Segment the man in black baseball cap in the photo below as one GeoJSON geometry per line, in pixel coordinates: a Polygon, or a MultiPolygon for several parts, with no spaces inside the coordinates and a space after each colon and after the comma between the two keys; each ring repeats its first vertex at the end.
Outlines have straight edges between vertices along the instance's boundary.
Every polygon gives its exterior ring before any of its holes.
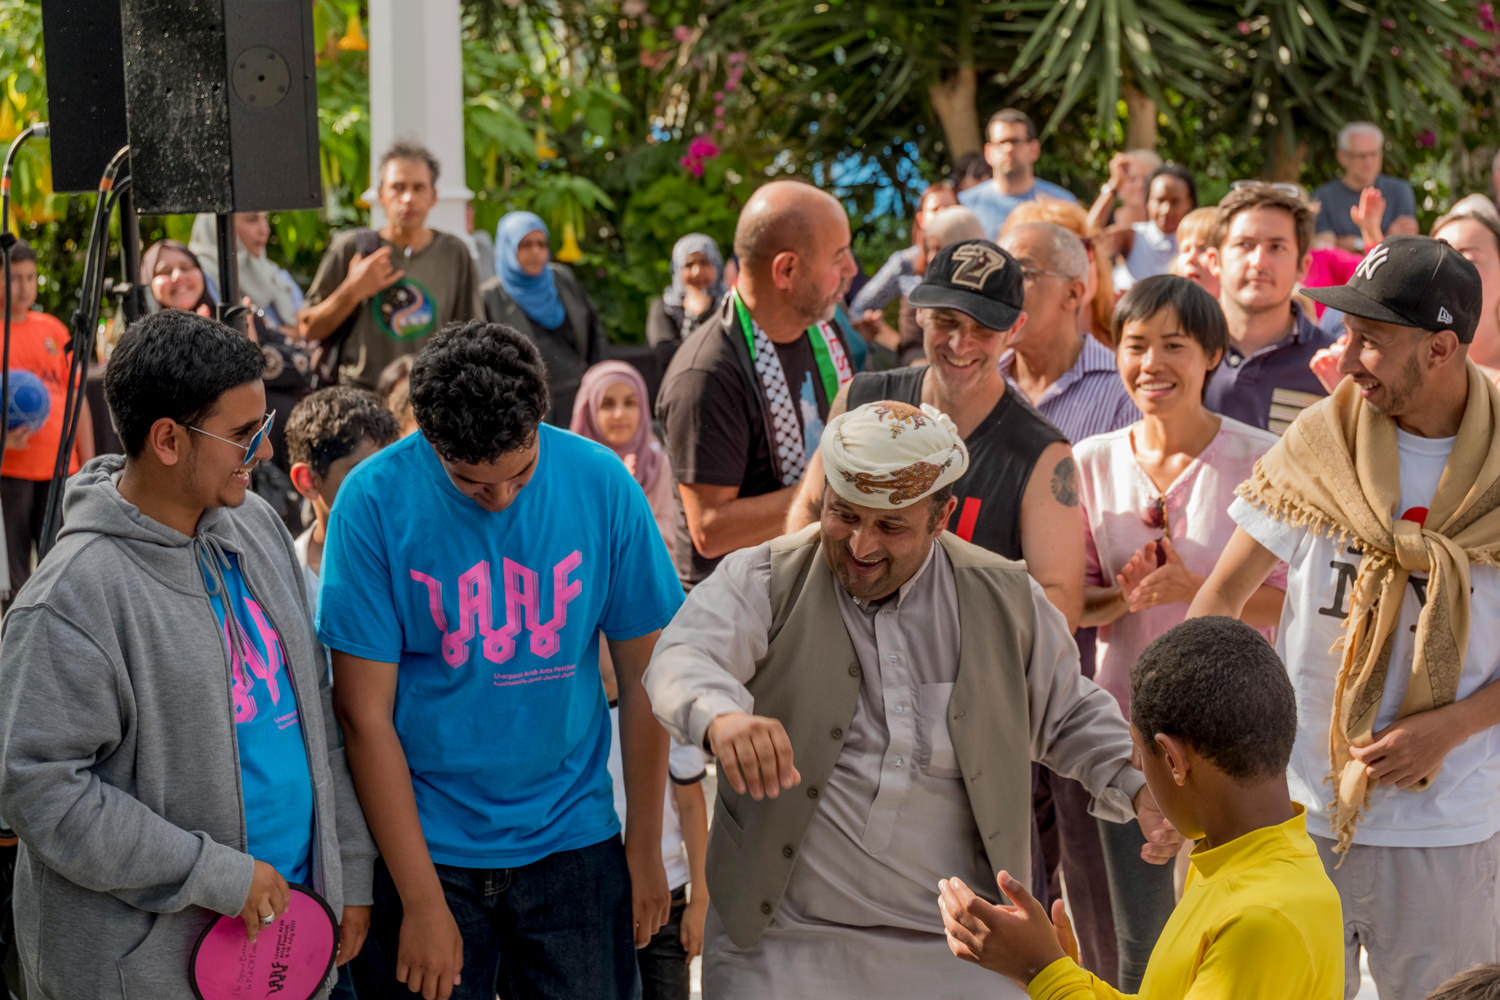
{"type": "MultiPolygon", "coordinates": [[[[951,529],[960,537],[1012,559],[1025,559],[1030,573],[1075,629],[1081,613],[1084,558],[1082,534],[1078,529],[1078,473],[1065,435],[1042,417],[1002,378],[998,360],[1024,327],[1025,276],[1017,260],[993,242],[973,238],[944,247],[930,261],[923,282],[908,295],[923,333],[928,366],[858,374],[841,392],[829,416],[880,399],[934,405],[954,421],[970,452],[970,469],[954,484],[958,505],[951,529]]],[[[819,519],[823,477],[820,457],[809,469],[787,522],[790,531],[819,519]]]]}
{"type": "Polygon", "coordinates": [[[1287,586],[1277,644],[1298,696],[1298,732],[1288,773],[1292,796],[1306,806],[1306,822],[1343,904],[1350,995],[1357,987],[1362,948],[1382,996],[1422,997],[1454,969],[1494,960],[1500,920],[1495,879],[1473,877],[1500,868],[1500,585],[1500,506],[1500,392],[1467,356],[1482,305],[1477,269],[1448,244],[1420,236],[1396,236],[1372,248],[1345,286],[1308,290],[1310,296],[1344,312],[1349,341],[1338,370],[1347,376],[1329,397],[1307,408],[1263,456],[1228,512],[1239,527],[1189,609],[1189,615],[1237,615],[1279,562],[1286,562],[1287,586]]]}
{"type": "Polygon", "coordinates": [[[1481,280],[1475,267],[1448,243],[1422,236],[1397,236],[1386,239],[1369,251],[1345,285],[1305,290],[1305,295],[1345,313],[1348,339],[1338,371],[1353,378],[1365,403],[1421,436],[1448,436],[1424,434],[1420,427],[1455,427],[1464,410],[1467,346],[1473,339],[1482,306],[1481,280]]]}

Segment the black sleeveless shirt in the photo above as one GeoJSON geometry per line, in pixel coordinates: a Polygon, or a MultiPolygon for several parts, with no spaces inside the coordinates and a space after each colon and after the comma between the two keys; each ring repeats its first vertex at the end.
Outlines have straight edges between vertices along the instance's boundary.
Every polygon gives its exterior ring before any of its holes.
{"type": "MultiPolygon", "coordinates": [[[[950,528],[957,536],[1010,559],[1021,559],[1021,505],[1029,478],[1042,452],[1054,443],[1067,441],[1066,437],[1008,385],[1002,399],[965,440],[970,456],[970,467],[954,485],[958,506],[950,528]]],[[[847,408],[887,399],[920,406],[922,385],[928,368],[907,368],[856,374],[847,392],[847,408]]]]}

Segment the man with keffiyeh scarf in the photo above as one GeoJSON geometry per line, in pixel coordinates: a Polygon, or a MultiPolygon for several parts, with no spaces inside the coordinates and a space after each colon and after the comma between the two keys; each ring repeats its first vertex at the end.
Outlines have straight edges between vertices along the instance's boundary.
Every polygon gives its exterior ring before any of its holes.
{"type": "Polygon", "coordinates": [[[1259,463],[1229,511],[1240,526],[1190,610],[1190,615],[1234,614],[1280,559],[1289,563],[1287,598],[1277,642],[1299,697],[1299,730],[1289,773],[1291,792],[1308,807],[1309,825],[1343,901],[1350,997],[1358,988],[1361,947],[1383,997],[1419,997],[1456,970],[1493,959],[1500,948],[1495,876],[1500,864],[1500,683],[1500,537],[1500,451],[1491,444],[1500,428],[1500,394],[1466,357],[1481,306],[1480,278],[1473,266],[1447,244],[1422,236],[1391,237],[1370,251],[1346,285],[1308,293],[1345,314],[1349,340],[1338,370],[1346,377],[1330,397],[1307,409],[1259,463]]]}

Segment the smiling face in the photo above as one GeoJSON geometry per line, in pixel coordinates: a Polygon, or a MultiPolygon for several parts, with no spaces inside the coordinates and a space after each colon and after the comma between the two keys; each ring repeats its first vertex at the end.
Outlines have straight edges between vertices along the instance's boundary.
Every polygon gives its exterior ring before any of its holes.
{"type": "Polygon", "coordinates": [[[1023,312],[1010,331],[995,331],[983,326],[971,317],[954,309],[940,308],[917,309],[917,319],[924,335],[924,347],[930,371],[950,397],[1000,383],[999,359],[1025,325],[1026,317],[1023,312]]]}
{"type": "Polygon", "coordinates": [[[503,454],[491,462],[474,464],[457,462],[439,457],[450,480],[458,491],[488,512],[500,512],[509,507],[534,474],[539,456],[539,436],[534,434],[531,442],[524,447],[503,454]]]}
{"type": "Polygon", "coordinates": [[[889,510],[852,504],[825,485],[821,522],[822,547],[832,572],[849,593],[861,601],[876,601],[891,595],[920,569],[937,537],[944,529],[957,501],[950,496],[940,510],[935,510],[931,499],[924,499],[902,509],[889,510]]]}
{"type": "Polygon", "coordinates": [[[205,294],[204,276],[201,270],[191,257],[174,248],[164,246],[157,255],[154,271],[149,280],[153,296],[159,304],[166,308],[194,310],[205,294]]]}
{"type": "Polygon", "coordinates": [[[1186,183],[1179,178],[1166,174],[1157,176],[1152,182],[1147,197],[1147,216],[1165,234],[1170,235],[1176,232],[1182,219],[1194,206],[1186,183]]]}
{"type": "Polygon", "coordinates": [[[1231,221],[1223,244],[1219,249],[1221,294],[1227,310],[1232,305],[1242,312],[1251,313],[1287,308],[1294,288],[1305,272],[1307,259],[1299,253],[1295,221],[1289,211],[1274,207],[1256,207],[1237,212],[1231,221]]]}
{"type": "Polygon", "coordinates": [[[718,273],[706,254],[699,252],[691,253],[680,271],[684,284],[702,291],[706,291],[711,288],[718,277],[718,273]]]}
{"type": "Polygon", "coordinates": [[[250,471],[262,461],[271,460],[272,448],[268,435],[263,436],[254,453],[246,460],[244,449],[266,421],[266,405],[263,381],[256,379],[225,391],[218,399],[212,411],[193,425],[197,431],[179,424],[184,457],[179,466],[178,486],[184,499],[200,508],[237,507],[243,503],[250,484],[250,471]]]}
{"type": "Polygon", "coordinates": [[[596,420],[604,443],[617,448],[627,445],[636,433],[641,421],[641,405],[636,391],[630,382],[621,380],[605,389],[596,414],[596,420]]]}
{"type": "Polygon", "coordinates": [[[1397,418],[1406,414],[1420,397],[1426,378],[1424,359],[1429,341],[1436,335],[1423,330],[1346,315],[1345,319],[1348,341],[1338,368],[1339,374],[1353,377],[1365,402],[1378,412],[1397,418]]]}
{"type": "Polygon", "coordinates": [[[1157,416],[1201,410],[1203,388],[1209,373],[1219,360],[1220,351],[1210,356],[1199,342],[1184,330],[1174,308],[1164,308],[1148,319],[1124,323],[1117,351],[1117,367],[1127,391],[1143,415],[1157,416]]]}

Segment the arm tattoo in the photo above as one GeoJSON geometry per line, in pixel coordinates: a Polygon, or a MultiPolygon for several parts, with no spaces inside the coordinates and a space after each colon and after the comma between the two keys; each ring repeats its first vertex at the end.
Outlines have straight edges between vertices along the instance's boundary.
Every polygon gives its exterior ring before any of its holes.
{"type": "Polygon", "coordinates": [[[1078,494],[1076,465],[1072,457],[1065,457],[1055,466],[1050,483],[1052,493],[1059,503],[1066,507],[1076,507],[1079,501],[1078,494]]]}

